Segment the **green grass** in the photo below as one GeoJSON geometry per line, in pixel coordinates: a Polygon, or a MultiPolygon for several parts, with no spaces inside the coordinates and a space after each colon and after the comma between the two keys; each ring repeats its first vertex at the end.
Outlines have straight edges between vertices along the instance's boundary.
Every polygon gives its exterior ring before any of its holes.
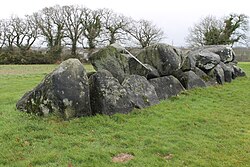
{"type": "MultiPolygon", "coordinates": [[[[20,112],[15,109],[15,103],[25,92],[31,89],[38,84],[45,75],[52,70],[55,66],[51,65],[35,65],[33,66],[0,66],[0,166],[97,166],[173,166],[250,166],[250,78],[245,77],[236,79],[232,83],[221,86],[211,87],[203,89],[196,89],[182,93],[181,95],[162,102],[158,105],[140,110],[135,110],[131,113],[127,115],[118,114],[111,116],[99,116],[78,118],[70,121],[62,121],[58,118],[52,116],[45,118],[38,117],[28,114],[20,112]],[[134,159],[125,163],[114,163],[111,161],[112,157],[120,153],[129,153],[134,155],[134,159]],[[172,153],[172,158],[166,160],[164,157],[172,153]]],[[[240,65],[247,73],[250,77],[250,63],[240,63],[240,65]]],[[[89,71],[93,69],[89,66],[85,65],[89,71]]]]}

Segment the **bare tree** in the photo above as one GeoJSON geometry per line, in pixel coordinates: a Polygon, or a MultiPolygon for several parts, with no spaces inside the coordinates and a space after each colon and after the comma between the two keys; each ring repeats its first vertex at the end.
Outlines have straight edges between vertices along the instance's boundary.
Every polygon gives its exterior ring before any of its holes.
{"type": "Polygon", "coordinates": [[[61,10],[62,10],[60,6],[56,6],[47,8],[42,9],[40,12],[34,14],[33,16],[38,27],[39,27],[40,33],[45,39],[46,42],[50,53],[54,56],[55,59],[58,59],[62,51],[62,40],[64,37],[64,28],[65,24],[63,19],[61,10]]]}
{"type": "Polygon", "coordinates": [[[5,27],[6,21],[4,20],[0,20],[0,49],[2,49],[4,47],[6,38],[6,33],[5,29],[6,25],[5,27]]]}
{"type": "Polygon", "coordinates": [[[98,10],[91,10],[87,8],[83,8],[84,15],[81,22],[84,30],[83,32],[83,36],[87,38],[88,45],[90,50],[95,48],[97,43],[97,39],[100,35],[101,29],[101,12],[98,10]]]}
{"type": "Polygon", "coordinates": [[[206,44],[205,37],[206,34],[211,31],[217,29],[222,29],[223,23],[215,17],[210,15],[208,17],[202,18],[200,22],[194,25],[195,26],[189,29],[189,34],[186,39],[186,41],[189,45],[193,47],[196,46],[202,46],[206,44]]]}
{"type": "Polygon", "coordinates": [[[84,30],[82,22],[82,18],[83,18],[85,13],[83,12],[87,9],[84,9],[78,6],[63,6],[62,9],[64,19],[65,31],[65,37],[69,39],[70,40],[71,50],[71,54],[75,56],[76,56],[77,44],[79,40],[82,35],[84,30]]]}
{"type": "Polygon", "coordinates": [[[158,43],[159,42],[163,39],[164,35],[164,32],[154,24],[151,22],[147,20],[142,20],[144,19],[137,21],[130,20],[130,24],[126,30],[134,39],[136,39],[138,44],[143,48],[148,46],[154,43],[158,43]]]}
{"type": "Polygon", "coordinates": [[[102,23],[104,30],[103,29],[104,39],[102,40],[110,42],[108,43],[111,44],[112,44],[118,41],[120,41],[120,42],[125,39],[126,34],[125,29],[128,25],[129,23],[129,19],[123,15],[114,13],[115,12],[109,9],[102,9],[102,23]]]}
{"type": "Polygon", "coordinates": [[[29,50],[34,43],[38,36],[37,33],[37,27],[35,23],[32,20],[30,16],[25,16],[25,18],[21,18],[16,16],[12,16],[9,20],[2,20],[0,23],[0,40],[1,42],[0,47],[6,47],[9,51],[13,51],[14,47],[18,48],[25,54],[26,51],[29,50]]]}
{"type": "Polygon", "coordinates": [[[34,43],[38,36],[38,29],[37,24],[34,23],[31,17],[32,16],[27,16],[23,19],[18,17],[12,17],[10,25],[12,27],[10,27],[13,31],[14,42],[15,46],[19,48],[24,55],[28,49],[29,50],[34,43]]]}
{"type": "Polygon", "coordinates": [[[2,45],[8,49],[8,51],[13,51],[15,43],[14,45],[14,43],[15,37],[16,39],[15,30],[12,25],[12,19],[7,19],[9,20],[4,20],[2,24],[2,31],[3,35],[2,39],[3,37],[2,41],[3,39],[2,45]]]}
{"type": "Polygon", "coordinates": [[[222,19],[217,19],[216,17],[212,16],[208,16],[202,19],[190,29],[189,30],[189,34],[186,39],[186,42],[191,46],[216,45],[225,44],[233,45],[236,42],[243,42],[247,39],[247,35],[246,34],[248,30],[248,18],[246,15],[242,14],[238,15],[239,14],[230,14],[230,15],[222,19]]]}

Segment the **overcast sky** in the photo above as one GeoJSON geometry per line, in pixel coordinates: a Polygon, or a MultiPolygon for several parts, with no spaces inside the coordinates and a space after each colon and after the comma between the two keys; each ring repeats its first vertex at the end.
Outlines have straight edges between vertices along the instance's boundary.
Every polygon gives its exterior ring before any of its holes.
{"type": "Polygon", "coordinates": [[[8,18],[13,15],[23,16],[27,14],[31,14],[45,7],[53,6],[57,4],[62,5],[79,5],[93,9],[100,8],[108,8],[113,9],[116,13],[121,13],[127,16],[130,16],[135,19],[146,19],[152,21],[165,31],[166,37],[165,42],[177,46],[186,46],[185,40],[184,40],[188,33],[188,28],[191,27],[203,17],[209,15],[213,15],[218,17],[222,17],[231,13],[245,14],[250,16],[250,11],[249,2],[246,0],[237,0],[235,1],[227,0],[158,0],[92,0],[6,0],[1,2],[0,9],[0,19],[8,18]]]}

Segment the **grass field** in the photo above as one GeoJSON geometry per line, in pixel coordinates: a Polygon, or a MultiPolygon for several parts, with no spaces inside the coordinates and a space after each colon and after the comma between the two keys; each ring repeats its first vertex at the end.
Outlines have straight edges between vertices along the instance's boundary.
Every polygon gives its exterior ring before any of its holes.
{"type": "MultiPolygon", "coordinates": [[[[52,116],[45,118],[38,117],[17,111],[15,108],[15,104],[20,97],[27,91],[31,89],[38,84],[45,75],[55,68],[55,65],[6,66],[0,65],[0,166],[95,166],[137,166],[141,167],[164,166],[223,166],[227,167],[250,166],[250,77],[237,78],[232,83],[221,86],[211,87],[203,89],[196,89],[182,93],[181,95],[162,102],[158,105],[140,110],[135,110],[131,113],[127,115],[118,114],[111,116],[103,116],[99,115],[92,117],[87,117],[79,118],[69,121],[62,121],[58,118],[52,116]],[[122,163],[114,163],[111,158],[121,153],[127,153],[135,156],[132,160],[122,163]]],[[[240,63],[240,65],[247,73],[250,76],[250,63],[240,63]]],[[[92,70],[91,66],[86,66],[88,70],[92,70]]]]}

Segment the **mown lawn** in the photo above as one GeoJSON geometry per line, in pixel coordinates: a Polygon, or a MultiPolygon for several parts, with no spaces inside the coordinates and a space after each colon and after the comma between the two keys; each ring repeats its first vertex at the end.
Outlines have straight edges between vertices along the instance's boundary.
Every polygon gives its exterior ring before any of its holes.
{"type": "MultiPolygon", "coordinates": [[[[196,89],[182,93],[181,95],[162,102],[158,105],[140,110],[135,110],[131,113],[127,115],[118,114],[111,116],[99,116],[79,118],[69,121],[62,121],[58,118],[52,116],[45,118],[38,117],[17,111],[15,108],[15,104],[20,97],[27,91],[31,89],[38,84],[45,75],[55,68],[55,65],[5,66],[0,65],[0,166],[99,166],[137,166],[141,167],[148,166],[223,166],[227,167],[250,166],[250,77],[237,78],[232,83],[221,86],[211,87],[203,89],[196,89]],[[132,160],[122,163],[116,163],[112,162],[112,157],[120,153],[128,153],[134,156],[132,160]]],[[[250,76],[250,63],[240,63],[240,65],[247,73],[250,76]]],[[[86,65],[88,70],[92,70],[91,66],[86,65]]]]}

